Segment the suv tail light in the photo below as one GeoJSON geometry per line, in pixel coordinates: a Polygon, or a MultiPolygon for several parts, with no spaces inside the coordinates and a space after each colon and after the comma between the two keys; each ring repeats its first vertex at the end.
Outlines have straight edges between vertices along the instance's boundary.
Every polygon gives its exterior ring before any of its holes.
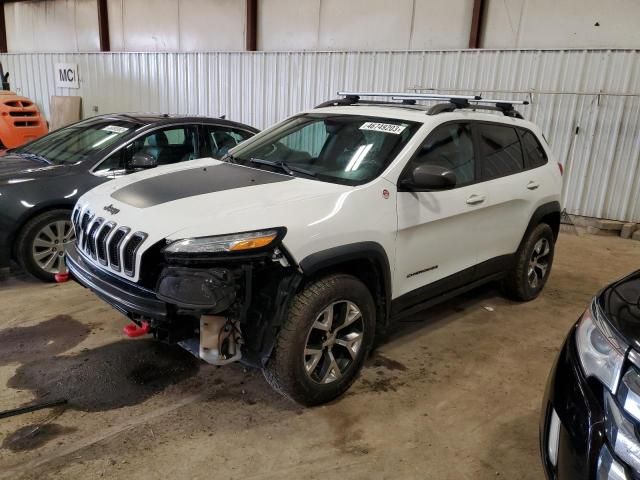
{"type": "Polygon", "coordinates": [[[563,165],[559,162],[558,163],[557,162],[558,166],[561,176],[562,174],[563,176],[564,170],[564,169],[563,165]]]}

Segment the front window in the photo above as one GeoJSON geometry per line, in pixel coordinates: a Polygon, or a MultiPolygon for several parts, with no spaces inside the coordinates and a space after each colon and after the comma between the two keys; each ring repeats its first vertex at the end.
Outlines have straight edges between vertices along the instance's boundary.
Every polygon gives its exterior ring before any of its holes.
{"type": "Polygon", "coordinates": [[[95,173],[99,175],[128,169],[128,165],[136,153],[144,153],[154,158],[158,165],[165,165],[190,160],[197,158],[197,137],[195,127],[188,125],[181,125],[155,130],[134,140],[123,148],[115,152],[102,162],[95,169],[95,173]]]}
{"type": "Polygon", "coordinates": [[[140,126],[130,121],[102,119],[98,121],[84,122],[56,130],[49,134],[23,146],[12,150],[12,153],[24,155],[36,155],[53,164],[72,164],[83,160],[94,153],[112,145],[140,126]]]}
{"type": "Polygon", "coordinates": [[[350,185],[359,185],[370,181],[379,176],[406,144],[421,124],[403,120],[351,115],[327,114],[306,114],[289,119],[245,146],[241,145],[232,152],[231,160],[253,167],[271,169],[297,176],[350,185]]]}

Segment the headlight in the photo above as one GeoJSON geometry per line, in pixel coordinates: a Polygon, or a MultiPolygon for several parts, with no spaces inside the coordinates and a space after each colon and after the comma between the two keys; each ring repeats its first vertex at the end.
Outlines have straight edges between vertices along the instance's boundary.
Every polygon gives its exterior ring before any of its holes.
{"type": "Polygon", "coordinates": [[[628,347],[602,318],[595,298],[583,315],[576,332],[577,351],[583,368],[587,376],[595,377],[600,380],[614,395],[617,389],[626,353],[628,347]]]}
{"type": "Polygon", "coordinates": [[[171,253],[213,253],[236,252],[259,249],[267,246],[273,243],[279,236],[282,231],[275,229],[258,231],[227,235],[184,239],[175,241],[165,247],[164,252],[171,253]]]}

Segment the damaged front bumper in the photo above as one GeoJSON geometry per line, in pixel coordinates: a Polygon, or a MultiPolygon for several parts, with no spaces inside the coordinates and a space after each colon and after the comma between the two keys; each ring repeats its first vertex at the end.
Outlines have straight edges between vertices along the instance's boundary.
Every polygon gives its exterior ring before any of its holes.
{"type": "Polygon", "coordinates": [[[263,365],[271,354],[277,331],[286,312],[289,299],[299,285],[300,275],[295,268],[287,268],[267,257],[267,261],[254,258],[252,263],[247,259],[238,263],[221,263],[217,265],[163,265],[153,290],[119,277],[94,265],[72,245],[67,252],[67,264],[71,277],[139,325],[149,324],[149,332],[160,340],[179,344],[206,362],[220,365],[239,360],[254,366],[263,365]]]}
{"type": "Polygon", "coordinates": [[[77,282],[93,291],[96,295],[111,305],[116,309],[131,319],[141,318],[148,318],[162,321],[168,317],[167,303],[157,298],[155,292],[146,289],[138,285],[120,278],[94,266],[90,262],[86,261],[74,245],[70,245],[66,253],[66,262],[70,273],[77,282]]]}

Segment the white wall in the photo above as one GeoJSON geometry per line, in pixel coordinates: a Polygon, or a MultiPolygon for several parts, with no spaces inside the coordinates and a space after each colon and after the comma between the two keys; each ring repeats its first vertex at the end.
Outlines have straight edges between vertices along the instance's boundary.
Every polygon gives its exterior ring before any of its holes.
{"type": "Polygon", "coordinates": [[[241,0],[108,0],[108,7],[111,51],[235,51],[244,49],[245,37],[245,2],[241,0]]]}
{"type": "MultiPolygon", "coordinates": [[[[468,47],[473,0],[258,0],[258,49],[270,51],[326,50],[395,50],[458,49],[468,47]]],[[[640,48],[640,0],[488,0],[481,46],[486,48],[640,48]]],[[[244,49],[246,0],[108,0],[111,48],[115,51],[239,51],[244,49]]],[[[97,0],[43,0],[4,4],[7,27],[9,52],[89,52],[99,50],[97,0]]]]}
{"type": "Polygon", "coordinates": [[[59,0],[55,1],[23,2],[8,3],[4,4],[7,39],[7,44],[9,52],[58,52],[99,51],[98,21],[97,4],[96,0],[59,0]]]}
{"type": "Polygon", "coordinates": [[[276,51],[299,50],[387,50],[465,48],[468,42],[473,0],[259,0],[258,46],[260,50],[276,51]]]}
{"type": "Polygon", "coordinates": [[[634,48],[640,46],[640,29],[638,25],[640,18],[640,1],[636,0],[488,0],[482,48],[634,48]]]}

